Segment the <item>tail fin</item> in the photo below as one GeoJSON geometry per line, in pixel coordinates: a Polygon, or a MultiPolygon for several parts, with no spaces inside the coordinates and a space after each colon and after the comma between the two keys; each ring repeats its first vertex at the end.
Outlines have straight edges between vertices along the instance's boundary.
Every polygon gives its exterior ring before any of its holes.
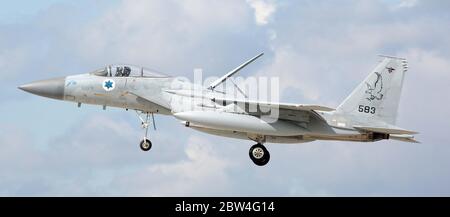
{"type": "Polygon", "coordinates": [[[404,78],[404,75],[408,68],[406,60],[401,58],[385,56],[381,56],[384,58],[375,68],[362,83],[360,83],[357,87],[336,109],[338,113],[343,113],[374,118],[377,120],[394,125],[396,121],[397,112],[404,78]]]}

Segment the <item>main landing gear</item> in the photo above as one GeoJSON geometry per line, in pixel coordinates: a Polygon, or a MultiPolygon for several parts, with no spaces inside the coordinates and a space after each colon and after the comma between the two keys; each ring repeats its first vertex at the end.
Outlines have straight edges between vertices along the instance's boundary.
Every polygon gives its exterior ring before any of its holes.
{"type": "MultiPolygon", "coordinates": [[[[138,116],[141,121],[141,125],[144,130],[145,128],[145,134],[143,139],[140,143],[140,146],[141,150],[145,151],[149,151],[152,147],[152,142],[149,140],[147,134],[148,136],[149,118],[149,113],[144,113],[142,112],[140,113],[136,111],[136,112],[138,116]],[[144,114],[145,114],[145,120],[140,116],[144,114]]],[[[152,119],[153,127],[156,131],[156,127],[153,113],[151,113],[152,119]]]]}
{"type": "Polygon", "coordinates": [[[260,143],[257,143],[250,148],[249,153],[250,158],[255,164],[259,166],[263,166],[267,164],[268,163],[270,159],[270,155],[269,151],[265,148],[265,146],[260,143]]]}
{"type": "Polygon", "coordinates": [[[141,150],[145,151],[149,151],[151,149],[152,145],[151,141],[146,138],[145,136],[144,139],[140,142],[140,146],[141,150]]]}

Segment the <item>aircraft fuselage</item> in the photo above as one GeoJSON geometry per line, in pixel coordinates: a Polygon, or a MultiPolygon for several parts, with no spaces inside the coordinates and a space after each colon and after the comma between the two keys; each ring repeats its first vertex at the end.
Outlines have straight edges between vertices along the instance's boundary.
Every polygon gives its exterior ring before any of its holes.
{"type": "Polygon", "coordinates": [[[411,135],[416,133],[394,126],[404,73],[407,68],[405,60],[400,58],[386,57],[336,110],[323,106],[242,100],[214,89],[229,77],[261,55],[248,61],[219,79],[207,88],[189,82],[184,79],[163,75],[141,67],[126,65],[111,65],[91,73],[70,76],[34,82],[18,87],[23,90],[40,96],[83,104],[100,105],[104,107],[115,107],[139,111],[147,117],[139,116],[146,131],[144,138],[141,142],[141,150],[148,151],[151,147],[151,142],[147,138],[149,115],[158,114],[171,115],[180,120],[185,126],[202,132],[225,137],[252,140],[258,143],[250,148],[249,154],[254,163],[261,166],[268,162],[270,155],[262,143],[302,143],[317,140],[326,140],[370,142],[386,139],[394,139],[409,142],[416,142],[411,135]]]}

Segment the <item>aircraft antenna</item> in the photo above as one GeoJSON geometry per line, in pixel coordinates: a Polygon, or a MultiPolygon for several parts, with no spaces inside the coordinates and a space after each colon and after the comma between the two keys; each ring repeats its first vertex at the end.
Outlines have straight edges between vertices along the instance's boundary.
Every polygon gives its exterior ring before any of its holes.
{"type": "Polygon", "coordinates": [[[250,59],[244,63],[234,69],[223,76],[212,83],[210,85],[208,88],[209,89],[214,90],[215,86],[216,87],[225,81],[230,77],[232,76],[239,71],[263,55],[265,54],[263,53],[261,53],[256,56],[250,59]]]}

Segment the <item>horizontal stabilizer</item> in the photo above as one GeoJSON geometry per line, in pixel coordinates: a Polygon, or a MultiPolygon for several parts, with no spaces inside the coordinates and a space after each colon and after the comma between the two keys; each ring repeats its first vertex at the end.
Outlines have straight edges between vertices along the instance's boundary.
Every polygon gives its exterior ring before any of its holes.
{"type": "Polygon", "coordinates": [[[354,126],[354,128],[359,130],[372,132],[390,134],[404,134],[409,135],[414,134],[418,134],[418,132],[411,131],[395,127],[389,128],[376,127],[368,126],[354,126]]]}
{"type": "Polygon", "coordinates": [[[420,142],[414,139],[414,136],[408,135],[398,135],[392,134],[389,136],[389,140],[390,139],[406,142],[415,143],[420,143],[420,142]]]}

